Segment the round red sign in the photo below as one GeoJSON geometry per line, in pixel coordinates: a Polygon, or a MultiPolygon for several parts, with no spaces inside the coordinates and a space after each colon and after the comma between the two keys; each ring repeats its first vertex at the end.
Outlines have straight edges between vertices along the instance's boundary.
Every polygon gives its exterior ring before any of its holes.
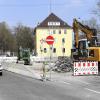
{"type": "Polygon", "coordinates": [[[47,44],[49,45],[53,45],[54,41],[54,40],[53,36],[47,36],[46,41],[47,44]]]}

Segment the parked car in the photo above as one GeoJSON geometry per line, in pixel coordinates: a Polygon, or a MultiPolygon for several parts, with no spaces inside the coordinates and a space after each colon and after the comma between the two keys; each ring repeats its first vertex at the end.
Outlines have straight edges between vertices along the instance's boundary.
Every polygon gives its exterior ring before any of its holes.
{"type": "Polygon", "coordinates": [[[3,69],[1,62],[0,64],[0,73],[1,77],[2,75],[3,71],[2,73],[3,69]]]}

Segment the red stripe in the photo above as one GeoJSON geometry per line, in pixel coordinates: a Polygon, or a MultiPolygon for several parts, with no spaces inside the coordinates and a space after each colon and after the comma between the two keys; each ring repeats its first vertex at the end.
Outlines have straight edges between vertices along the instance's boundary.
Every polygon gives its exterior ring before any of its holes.
{"type": "Polygon", "coordinates": [[[88,63],[88,68],[90,65],[90,63],[88,63]]]}
{"type": "Polygon", "coordinates": [[[81,73],[78,74],[81,75],[81,73]]]}
{"type": "Polygon", "coordinates": [[[85,63],[83,63],[84,68],[85,67],[85,63]]]}
{"type": "Polygon", "coordinates": [[[82,74],[87,74],[85,72],[82,74]]]}
{"type": "Polygon", "coordinates": [[[78,66],[81,67],[81,63],[78,63],[78,66]]]}
{"type": "Polygon", "coordinates": [[[94,66],[94,63],[92,63],[92,66],[94,66]]]}

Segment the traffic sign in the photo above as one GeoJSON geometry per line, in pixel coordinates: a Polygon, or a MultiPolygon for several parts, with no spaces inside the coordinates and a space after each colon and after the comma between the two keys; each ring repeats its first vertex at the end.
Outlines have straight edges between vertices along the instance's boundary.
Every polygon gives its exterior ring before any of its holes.
{"type": "Polygon", "coordinates": [[[49,36],[51,35],[47,36],[46,41],[47,44],[49,45],[53,45],[54,41],[54,40],[53,36],[49,36]]]}

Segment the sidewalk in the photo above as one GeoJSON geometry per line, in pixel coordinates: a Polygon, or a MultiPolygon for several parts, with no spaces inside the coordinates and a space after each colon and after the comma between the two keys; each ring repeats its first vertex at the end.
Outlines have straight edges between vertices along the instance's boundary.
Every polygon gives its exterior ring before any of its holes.
{"type": "MultiPolygon", "coordinates": [[[[32,65],[25,65],[22,63],[16,63],[12,62],[14,63],[8,62],[4,63],[3,64],[3,68],[8,71],[9,71],[23,75],[37,79],[41,79],[43,75],[42,64],[43,63],[35,63],[32,65]]],[[[66,77],[64,76],[68,76],[71,77],[72,76],[72,72],[64,73],[59,73],[52,71],[48,71],[50,72],[46,72],[46,78],[50,79],[51,80],[60,80],[64,78],[66,77]]]]}
{"type": "MultiPolygon", "coordinates": [[[[42,64],[43,63],[35,63],[32,65],[25,65],[22,63],[16,63],[12,62],[14,63],[8,62],[10,63],[7,62],[5,63],[3,63],[3,67],[5,70],[13,72],[19,74],[27,76],[33,78],[41,80],[43,75],[42,64]]],[[[47,72],[46,73],[46,78],[51,81],[62,82],[72,81],[75,82],[87,83],[88,79],[91,79],[99,77],[100,76],[91,76],[93,75],[89,76],[73,76],[73,73],[72,72],[62,73],[58,73],[53,71],[49,72],[51,71],[47,72]]]]}
{"type": "Polygon", "coordinates": [[[18,63],[12,63],[8,62],[10,63],[7,62],[2,64],[4,65],[3,66],[4,70],[10,71],[15,73],[23,75],[37,79],[41,79],[40,75],[36,72],[33,70],[32,70],[30,66],[18,63]]]}

